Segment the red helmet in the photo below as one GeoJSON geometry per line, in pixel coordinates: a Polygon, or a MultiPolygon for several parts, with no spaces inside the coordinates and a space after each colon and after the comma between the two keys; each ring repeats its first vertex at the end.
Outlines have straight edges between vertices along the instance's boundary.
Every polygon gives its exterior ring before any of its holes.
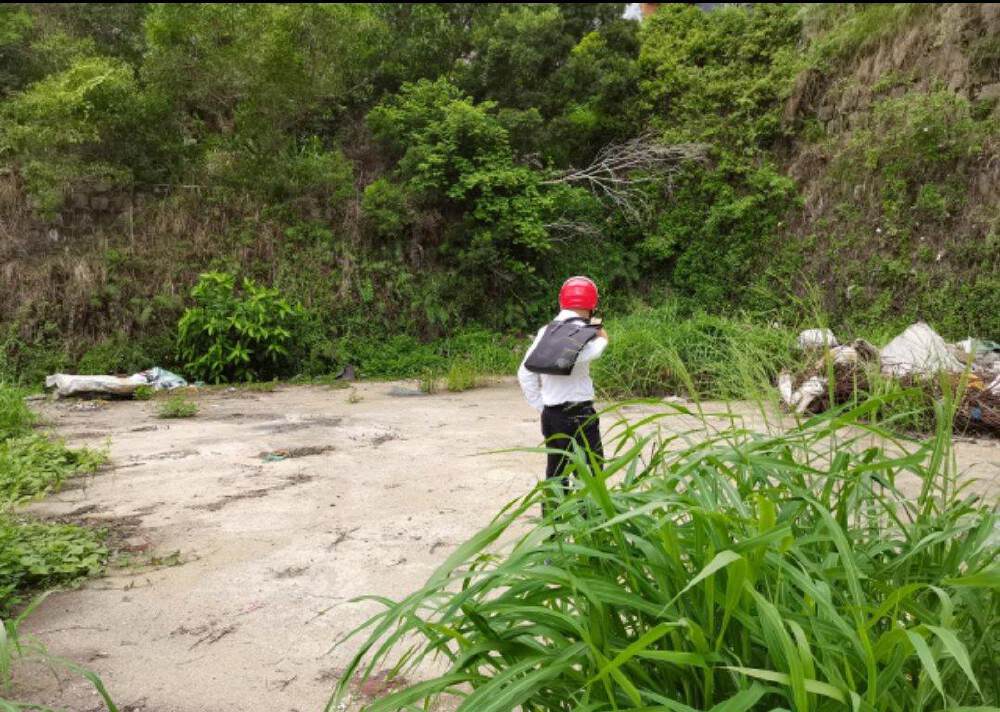
{"type": "Polygon", "coordinates": [[[597,286],[592,280],[584,276],[575,276],[566,280],[559,291],[559,302],[560,308],[569,309],[579,309],[594,310],[598,303],[599,298],[597,286]]]}

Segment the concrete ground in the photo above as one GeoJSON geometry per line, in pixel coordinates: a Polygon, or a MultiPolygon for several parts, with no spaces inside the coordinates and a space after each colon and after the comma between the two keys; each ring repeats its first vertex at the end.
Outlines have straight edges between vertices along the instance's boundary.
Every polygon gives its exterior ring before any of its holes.
{"type": "MultiPolygon", "coordinates": [[[[351,654],[351,646],[330,649],[340,637],[376,610],[371,603],[349,603],[356,596],[371,594],[399,597],[420,586],[448,552],[482,526],[505,503],[531,489],[542,467],[542,455],[522,452],[482,453],[539,444],[538,415],[524,403],[515,382],[507,382],[459,394],[420,395],[411,384],[363,383],[348,389],[287,386],[272,392],[211,390],[194,395],[201,408],[196,418],[164,421],[155,417],[156,402],[58,402],[40,407],[57,433],[75,445],[110,448],[111,468],[71,485],[30,509],[37,515],[107,527],[116,546],[125,553],[105,576],[48,598],[24,626],[56,655],[79,662],[99,673],[121,709],[139,712],[321,711],[351,654]]],[[[75,677],[34,668],[19,670],[13,698],[80,712],[104,709],[89,684],[75,677]]],[[[958,445],[959,466],[986,481],[981,489],[995,491],[1000,478],[1000,445],[982,440],[958,445]]],[[[356,703],[379,689],[357,691],[356,703]]]]}

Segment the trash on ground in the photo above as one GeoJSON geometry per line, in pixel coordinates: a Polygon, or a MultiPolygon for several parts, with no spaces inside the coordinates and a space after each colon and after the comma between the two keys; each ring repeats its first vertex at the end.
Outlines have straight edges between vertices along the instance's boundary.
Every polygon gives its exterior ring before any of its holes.
{"type": "MultiPolygon", "coordinates": [[[[868,381],[864,366],[878,361],[878,351],[873,345],[861,338],[851,343],[830,348],[803,373],[795,377],[785,371],[779,376],[778,387],[783,403],[796,413],[821,412],[829,407],[829,378],[832,373],[834,379],[833,396],[836,403],[847,402],[859,388],[868,388],[868,381]]],[[[829,343],[836,343],[836,337],[830,332],[822,336],[829,343]]],[[[830,331],[826,330],[808,330],[813,331],[830,331]]]]}
{"type": "Polygon", "coordinates": [[[187,382],[180,376],[159,367],[155,367],[126,377],[103,375],[90,375],[54,374],[45,378],[45,386],[46,390],[53,390],[58,398],[77,397],[131,397],[140,386],[148,386],[158,390],[167,390],[187,386],[187,382]]]}
{"type": "Polygon", "coordinates": [[[951,351],[943,338],[924,322],[919,322],[912,325],[886,345],[881,352],[882,373],[887,376],[898,378],[909,376],[925,377],[941,373],[961,373],[967,368],[951,351]]]}
{"type": "Polygon", "coordinates": [[[1000,375],[993,382],[986,384],[981,381],[975,384],[970,383],[956,412],[956,421],[969,430],[1000,435],[1000,375]]]}
{"type": "Polygon", "coordinates": [[[778,386],[783,402],[795,412],[800,414],[805,413],[816,399],[826,393],[827,387],[827,381],[826,377],[812,376],[804,380],[797,388],[793,386],[793,379],[791,374],[784,372],[778,377],[778,386]]]}
{"type": "Polygon", "coordinates": [[[188,384],[184,378],[174,373],[159,367],[150,368],[135,375],[141,375],[146,378],[146,384],[157,390],[169,390],[180,387],[186,387],[188,384]]]}
{"type": "Polygon", "coordinates": [[[815,328],[802,331],[798,337],[798,345],[801,350],[805,351],[819,349],[825,349],[838,346],[838,342],[832,330],[815,328]]]}
{"type": "Polygon", "coordinates": [[[845,345],[839,345],[833,333],[825,329],[809,329],[800,334],[798,344],[805,352],[823,349],[823,355],[797,376],[785,371],[778,376],[777,385],[781,401],[789,410],[799,414],[823,412],[833,405],[849,402],[869,387],[869,376],[877,367],[884,377],[894,379],[909,387],[922,387],[940,396],[941,382],[938,376],[945,375],[962,394],[956,410],[956,424],[965,429],[1000,434],[1000,343],[971,337],[950,345],[926,323],[918,322],[908,327],[880,351],[869,342],[859,339],[845,345]]]}
{"type": "Polygon", "coordinates": [[[141,375],[137,374],[127,377],[105,376],[89,376],[65,374],[54,374],[45,379],[45,389],[55,389],[56,396],[60,398],[95,396],[104,396],[127,397],[132,396],[137,388],[148,384],[145,378],[141,375]]]}
{"type": "Polygon", "coordinates": [[[959,359],[964,363],[972,366],[973,371],[982,374],[1000,374],[1000,346],[997,342],[971,338],[971,337],[954,344],[959,359]]]}

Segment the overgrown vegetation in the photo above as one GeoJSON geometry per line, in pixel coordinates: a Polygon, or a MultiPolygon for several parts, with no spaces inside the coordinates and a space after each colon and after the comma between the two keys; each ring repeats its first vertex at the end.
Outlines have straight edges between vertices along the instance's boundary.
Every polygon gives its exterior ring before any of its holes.
{"type": "Polygon", "coordinates": [[[795,344],[795,333],[788,329],[776,326],[763,326],[746,319],[730,318],[700,313],[686,314],[677,303],[669,303],[659,308],[639,310],[624,318],[608,320],[608,328],[613,337],[605,355],[591,366],[595,382],[606,397],[620,398],[665,395],[684,395],[697,399],[751,399],[762,396],[781,370],[794,368],[801,356],[795,344]]]}
{"type": "Polygon", "coordinates": [[[355,632],[367,634],[328,708],[333,708],[355,678],[388,667],[401,676],[434,657],[442,671],[366,706],[369,712],[422,709],[442,695],[460,700],[458,710],[670,710],[675,711],[772,709],[913,712],[947,709],[994,709],[1000,702],[997,680],[998,571],[995,509],[972,497],[959,481],[951,451],[951,405],[939,404],[937,435],[925,444],[902,442],[866,424],[880,405],[873,400],[853,410],[827,413],[777,437],[745,431],[739,422],[717,428],[708,423],[733,414],[666,408],[636,427],[616,422],[603,470],[585,450],[573,449],[569,468],[580,484],[548,517],[526,531],[512,526],[550,494],[544,486],[505,507],[487,527],[457,549],[420,589],[397,602],[378,598],[384,609],[355,632]],[[704,424],[709,439],[686,444],[673,419],[704,424]]]}
{"type": "Polygon", "coordinates": [[[665,4],[643,24],[623,20],[621,4],[381,4],[20,5],[2,10],[0,121],[0,202],[11,217],[2,227],[0,374],[28,385],[55,370],[130,372],[158,364],[210,381],[324,375],[352,362],[371,377],[412,377],[453,368],[440,341],[464,331],[525,333],[550,316],[553,290],[568,274],[591,273],[601,286],[609,315],[679,299],[696,312],[790,322],[792,298],[815,286],[832,327],[858,332],[923,317],[950,338],[1000,333],[998,219],[989,171],[998,146],[995,100],[968,98],[995,66],[995,32],[976,7],[894,4],[729,6],[709,13],[686,4],[665,4]],[[590,179],[566,178],[640,135],[664,145],[701,145],[700,160],[681,161],[675,172],[632,171],[628,204],[590,179]],[[865,62],[925,61],[938,47],[913,57],[885,49],[908,32],[949,39],[940,56],[968,57],[967,76],[933,64],[858,70],[865,62]],[[945,16],[976,31],[938,33],[945,16]]]}
{"type": "Polygon", "coordinates": [[[86,449],[69,449],[63,443],[31,430],[35,418],[25,405],[21,391],[0,385],[0,490],[0,617],[5,617],[21,601],[23,592],[64,584],[100,570],[107,553],[96,533],[76,526],[33,521],[14,514],[13,506],[56,490],[67,478],[95,471],[107,459],[103,453],[86,449]]]}

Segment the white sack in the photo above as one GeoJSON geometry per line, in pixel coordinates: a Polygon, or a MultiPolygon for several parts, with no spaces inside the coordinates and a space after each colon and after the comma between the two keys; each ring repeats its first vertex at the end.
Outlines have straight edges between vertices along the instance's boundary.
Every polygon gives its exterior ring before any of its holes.
{"type": "Polygon", "coordinates": [[[127,377],[103,376],[105,375],[88,376],[64,374],[57,374],[46,377],[45,384],[46,389],[54,389],[57,396],[62,398],[90,394],[99,394],[121,396],[131,396],[139,386],[147,385],[147,379],[140,374],[127,377]]]}
{"type": "Polygon", "coordinates": [[[911,375],[924,376],[932,375],[941,372],[960,373],[966,368],[949,350],[943,338],[923,321],[912,325],[883,348],[881,352],[882,371],[884,375],[898,378],[911,375]]]}

